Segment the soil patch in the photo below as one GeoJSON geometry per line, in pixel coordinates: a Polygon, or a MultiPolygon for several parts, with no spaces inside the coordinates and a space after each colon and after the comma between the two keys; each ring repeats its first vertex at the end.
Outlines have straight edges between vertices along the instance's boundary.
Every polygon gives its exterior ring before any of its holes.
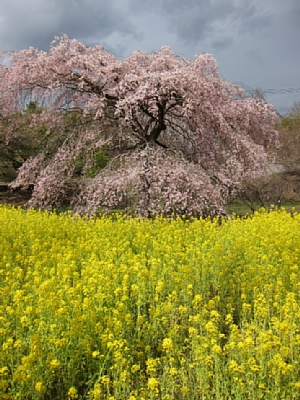
{"type": "Polygon", "coordinates": [[[15,206],[25,206],[27,202],[31,197],[32,191],[30,190],[13,190],[9,189],[8,184],[9,183],[0,183],[0,204],[9,204],[15,206]]]}

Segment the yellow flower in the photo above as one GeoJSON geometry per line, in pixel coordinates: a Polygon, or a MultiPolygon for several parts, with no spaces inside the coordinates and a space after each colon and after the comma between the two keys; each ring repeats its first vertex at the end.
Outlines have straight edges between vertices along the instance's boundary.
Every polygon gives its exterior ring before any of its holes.
{"type": "Polygon", "coordinates": [[[259,389],[265,389],[265,384],[263,383],[259,383],[259,386],[258,384],[259,389]]]}
{"type": "Polygon", "coordinates": [[[8,338],[6,342],[3,343],[2,347],[3,351],[7,351],[8,350],[12,347],[13,341],[13,339],[12,338],[8,338]]]}
{"type": "Polygon", "coordinates": [[[148,385],[147,383],[148,389],[152,390],[156,390],[158,388],[159,384],[159,383],[156,378],[149,378],[148,381],[148,385]]]}
{"type": "Polygon", "coordinates": [[[71,387],[68,392],[68,396],[70,399],[74,399],[78,398],[78,396],[76,388],[72,387],[71,387]]]}
{"type": "Polygon", "coordinates": [[[1,368],[0,369],[0,376],[6,376],[8,373],[8,368],[9,367],[5,366],[1,368]]]}
{"type": "Polygon", "coordinates": [[[168,338],[164,338],[162,344],[162,348],[167,352],[168,352],[172,351],[174,347],[172,339],[168,338]]]}
{"type": "Polygon", "coordinates": [[[157,283],[156,288],[157,289],[155,289],[157,293],[159,293],[163,291],[164,287],[164,282],[163,280],[159,280],[157,283]]]}
{"type": "Polygon", "coordinates": [[[220,317],[220,315],[218,311],[214,310],[213,309],[210,313],[210,317],[213,319],[214,319],[218,320],[220,317]]]}
{"type": "Polygon", "coordinates": [[[147,370],[146,368],[147,373],[151,373],[151,372],[155,373],[156,371],[157,362],[156,359],[150,358],[146,361],[147,366],[147,370]]]}
{"type": "Polygon", "coordinates": [[[193,336],[195,337],[197,335],[198,331],[197,329],[193,327],[189,327],[188,330],[189,336],[193,337],[193,336]]]}
{"type": "Polygon", "coordinates": [[[231,314],[227,314],[226,316],[225,323],[227,325],[231,325],[233,321],[233,318],[231,314]]]}
{"type": "Polygon", "coordinates": [[[110,381],[110,379],[107,375],[103,375],[100,379],[101,379],[101,382],[105,385],[109,385],[110,381]]]}
{"type": "Polygon", "coordinates": [[[190,390],[188,386],[182,386],[180,389],[181,393],[185,396],[189,394],[190,390]]]}
{"type": "Polygon", "coordinates": [[[19,339],[17,339],[14,344],[14,348],[18,349],[22,347],[22,341],[19,339]]]}
{"type": "Polygon", "coordinates": [[[213,334],[216,333],[217,329],[217,327],[212,321],[208,321],[205,325],[205,328],[209,334],[213,334]]]}
{"type": "Polygon", "coordinates": [[[92,396],[92,399],[94,400],[100,400],[101,398],[101,393],[102,393],[100,384],[99,383],[95,383],[94,386],[93,390],[88,393],[92,396]]]}
{"type": "Polygon", "coordinates": [[[261,368],[259,365],[255,364],[251,365],[251,371],[254,372],[258,372],[261,368]]]}
{"type": "Polygon", "coordinates": [[[56,359],[55,359],[51,361],[50,364],[50,369],[53,371],[59,368],[60,366],[60,361],[56,359]]]}
{"type": "Polygon", "coordinates": [[[140,369],[140,365],[136,364],[135,364],[133,365],[132,365],[131,369],[132,373],[135,373],[139,371],[140,369]]]}
{"type": "Polygon", "coordinates": [[[43,382],[37,382],[35,385],[35,389],[37,392],[41,392],[41,393],[46,391],[46,387],[41,383],[43,382]]]}
{"type": "Polygon", "coordinates": [[[219,345],[215,344],[214,344],[212,348],[212,353],[213,353],[221,355],[222,353],[222,349],[219,345]]]}
{"type": "Polygon", "coordinates": [[[7,380],[1,380],[0,383],[0,393],[1,391],[5,392],[9,386],[9,384],[7,380]]]}

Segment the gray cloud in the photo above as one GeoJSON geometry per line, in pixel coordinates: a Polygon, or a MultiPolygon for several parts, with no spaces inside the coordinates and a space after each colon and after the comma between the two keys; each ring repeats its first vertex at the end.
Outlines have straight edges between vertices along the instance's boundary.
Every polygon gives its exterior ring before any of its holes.
{"type": "Polygon", "coordinates": [[[103,39],[116,31],[125,35],[131,35],[135,34],[135,27],[121,10],[114,7],[113,2],[108,2],[104,0],[31,0],[24,2],[17,0],[2,0],[0,8],[0,18],[2,21],[0,28],[0,46],[2,50],[27,48],[29,45],[47,50],[54,36],[63,33],[81,40],[88,40],[89,38],[97,36],[103,39]]]}
{"type": "Polygon", "coordinates": [[[260,2],[256,0],[247,0],[243,1],[231,0],[168,0],[160,1],[150,0],[146,3],[139,0],[129,0],[129,11],[136,14],[154,12],[161,13],[165,18],[169,30],[175,34],[184,43],[196,43],[209,37],[214,33],[214,24],[230,20],[232,21],[232,25],[239,26],[240,33],[249,33],[258,32],[265,29],[271,24],[271,17],[262,10],[260,6],[260,2]]]}
{"type": "Polygon", "coordinates": [[[147,13],[156,11],[164,16],[169,30],[173,33],[184,43],[191,43],[195,44],[210,34],[211,30],[211,25],[213,21],[224,18],[233,13],[236,9],[231,0],[171,0],[159,1],[151,0],[141,6],[141,0],[130,0],[129,3],[130,11],[137,14],[140,13],[147,13]]]}
{"type": "Polygon", "coordinates": [[[225,50],[229,48],[232,45],[233,41],[232,39],[226,38],[222,38],[224,39],[217,40],[212,43],[213,46],[216,50],[217,51],[225,50]]]}
{"type": "Polygon", "coordinates": [[[262,32],[271,27],[272,23],[272,19],[270,15],[266,13],[261,12],[256,5],[253,4],[248,7],[244,9],[244,8],[237,10],[232,17],[240,21],[240,27],[239,31],[241,35],[242,34],[258,35],[262,32]]]}
{"type": "MultiPolygon", "coordinates": [[[[219,65],[222,76],[226,79],[237,82],[242,81],[249,86],[267,88],[287,88],[300,87],[300,54],[299,50],[300,32],[300,0],[136,0],[28,0],[24,2],[20,0],[0,0],[0,50],[16,50],[32,46],[47,50],[54,36],[64,33],[89,45],[103,43],[107,50],[123,59],[135,50],[150,52],[158,50],[165,44],[170,45],[175,52],[189,58],[193,58],[195,54],[206,52],[213,53],[219,65]]],[[[300,93],[299,94],[270,96],[270,100],[276,102],[276,106],[282,109],[291,105],[291,99],[300,101],[300,93]]]]}

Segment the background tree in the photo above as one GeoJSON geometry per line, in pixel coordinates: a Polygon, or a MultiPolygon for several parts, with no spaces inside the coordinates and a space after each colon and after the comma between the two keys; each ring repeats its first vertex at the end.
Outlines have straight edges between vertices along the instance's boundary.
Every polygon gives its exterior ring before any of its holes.
{"type": "MultiPolygon", "coordinates": [[[[42,111],[32,114],[31,126],[42,125],[46,128],[43,134],[44,146],[36,157],[28,159],[21,168],[13,187],[24,185],[29,181],[35,185],[30,205],[46,207],[59,204],[66,194],[67,182],[75,176],[79,158],[82,164],[80,194],[73,200],[78,209],[93,212],[98,207],[107,208],[124,207],[127,211],[144,215],[155,213],[171,214],[206,215],[222,212],[228,197],[238,186],[241,178],[248,175],[261,174],[268,161],[266,150],[275,139],[274,123],[276,118],[275,112],[265,101],[244,97],[242,89],[221,79],[218,74],[216,60],[209,54],[197,55],[194,61],[175,55],[168,46],[151,55],[137,51],[123,61],[118,60],[104,50],[101,46],[89,47],[64,35],[53,42],[49,53],[32,48],[12,53],[9,66],[2,66],[0,70],[0,104],[7,119],[13,113],[23,111],[30,100],[42,111]],[[92,178],[89,172],[95,159],[84,155],[97,153],[100,148],[111,161],[92,178]],[[72,129],[66,129],[66,122],[73,118],[72,129]]],[[[14,127],[7,132],[8,140],[18,134],[18,128],[14,127]]]]}
{"type": "Polygon", "coordinates": [[[287,168],[292,169],[298,165],[300,165],[300,102],[296,102],[291,108],[287,114],[279,119],[276,127],[279,133],[279,139],[280,145],[278,149],[277,156],[277,162],[284,164],[287,168]]]}
{"type": "Polygon", "coordinates": [[[253,179],[252,177],[244,180],[239,191],[238,197],[253,211],[260,207],[264,207],[268,208],[271,204],[278,205],[287,200],[299,200],[300,192],[300,102],[296,102],[285,116],[281,116],[277,121],[276,127],[278,134],[278,139],[273,149],[273,160],[266,173],[265,176],[253,179]]]}
{"type": "Polygon", "coordinates": [[[255,178],[249,178],[243,182],[238,194],[238,199],[246,205],[252,213],[262,207],[268,209],[278,207],[280,208],[281,205],[293,191],[292,184],[296,182],[291,182],[289,175],[285,173],[277,173],[270,175],[267,174],[263,176],[255,178]]]}
{"type": "Polygon", "coordinates": [[[289,197],[295,197],[299,200],[300,192],[300,120],[300,101],[294,103],[287,115],[280,118],[276,127],[279,134],[279,148],[278,146],[276,161],[282,165],[285,170],[285,173],[281,174],[281,178],[288,187],[287,194],[288,192],[289,197]]]}

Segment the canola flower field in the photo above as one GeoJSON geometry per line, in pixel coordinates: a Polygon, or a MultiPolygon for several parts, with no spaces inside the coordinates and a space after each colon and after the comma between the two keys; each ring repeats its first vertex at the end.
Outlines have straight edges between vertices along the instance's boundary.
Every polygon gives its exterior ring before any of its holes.
{"type": "Polygon", "coordinates": [[[81,218],[71,214],[59,214],[0,206],[0,399],[7,399],[105,399],[109,400],[176,399],[290,399],[300,399],[300,268],[300,214],[290,214],[285,211],[259,212],[247,219],[209,220],[162,219],[145,220],[118,216],[95,219],[81,218]]]}

